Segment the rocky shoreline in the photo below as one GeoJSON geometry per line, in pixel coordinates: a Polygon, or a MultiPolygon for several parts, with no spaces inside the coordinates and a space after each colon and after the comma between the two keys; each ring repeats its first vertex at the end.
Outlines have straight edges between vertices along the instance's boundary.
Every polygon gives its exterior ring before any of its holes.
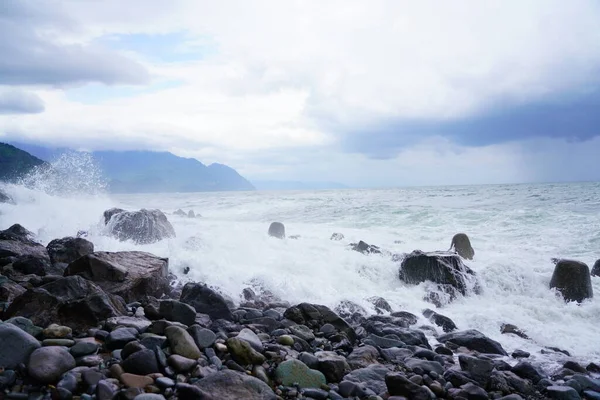
{"type": "MultiPolygon", "coordinates": [[[[371,299],[379,314],[367,315],[358,305],[349,302],[333,309],[315,303],[288,304],[267,291],[247,288],[236,303],[205,283],[188,282],[184,285],[168,270],[168,260],[141,251],[96,252],[92,243],[82,237],[57,239],[44,246],[35,241],[32,234],[18,224],[0,233],[0,399],[104,400],[117,399],[157,400],[164,399],[369,399],[600,399],[600,366],[568,360],[561,369],[548,371],[528,361],[529,353],[518,350],[509,355],[501,344],[474,330],[459,330],[451,319],[435,311],[427,309],[422,313],[436,328],[432,338],[432,326],[419,326],[417,315],[394,309],[382,298],[371,299]]],[[[401,258],[399,278],[408,283],[432,282],[438,287],[430,301],[442,305],[458,296],[476,294],[479,290],[476,274],[464,265],[457,254],[414,252],[401,258]]],[[[110,209],[105,223],[118,231],[115,236],[147,243],[175,234],[165,217],[153,211],[143,215],[110,209]]],[[[504,325],[505,334],[524,335],[517,327],[504,325]]],[[[372,247],[359,246],[359,251],[374,252],[372,247]]]]}

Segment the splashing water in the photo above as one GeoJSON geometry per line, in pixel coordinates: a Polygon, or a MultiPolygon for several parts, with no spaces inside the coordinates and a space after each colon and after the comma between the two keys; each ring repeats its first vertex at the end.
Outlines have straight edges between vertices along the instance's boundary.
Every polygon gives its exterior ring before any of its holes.
{"type": "MultiPolygon", "coordinates": [[[[438,312],[452,318],[460,329],[477,329],[501,343],[510,352],[518,348],[531,352],[533,359],[554,365],[566,357],[561,354],[543,354],[539,351],[546,346],[560,347],[583,361],[600,361],[600,303],[597,297],[580,304],[563,302],[548,286],[553,270],[552,257],[575,258],[591,266],[600,255],[600,184],[545,184],[423,188],[384,190],[348,190],[301,192],[266,192],[106,195],[99,192],[81,197],[76,193],[61,197],[19,186],[6,188],[19,205],[0,205],[0,229],[18,222],[37,233],[43,242],[67,235],[73,235],[80,229],[88,230],[97,250],[144,250],[169,259],[170,269],[178,275],[188,266],[191,272],[184,278],[210,283],[239,302],[241,290],[249,286],[261,287],[292,303],[307,301],[334,307],[342,300],[350,300],[373,312],[369,297],[380,296],[388,300],[394,310],[404,310],[418,314],[433,306],[423,300],[429,284],[407,285],[398,280],[398,264],[386,255],[364,255],[347,249],[349,243],[363,240],[394,253],[403,253],[418,249],[425,251],[446,250],[456,232],[467,232],[475,249],[475,259],[465,263],[478,274],[482,290],[480,295],[461,297],[438,312]],[[174,226],[178,237],[153,244],[138,246],[102,235],[101,215],[104,210],[115,206],[127,209],[156,208],[163,210],[174,226]],[[267,234],[269,223],[283,221],[288,235],[300,235],[299,240],[270,238],[267,234]],[[515,324],[528,334],[532,340],[499,334],[502,323],[515,324]],[[188,218],[171,214],[179,208],[202,214],[203,218],[188,218]],[[342,232],[346,238],[341,241],[330,241],[332,232],[342,232]]],[[[600,277],[591,279],[596,294],[600,293],[600,277]]],[[[432,325],[422,317],[419,324],[432,325]]]]}

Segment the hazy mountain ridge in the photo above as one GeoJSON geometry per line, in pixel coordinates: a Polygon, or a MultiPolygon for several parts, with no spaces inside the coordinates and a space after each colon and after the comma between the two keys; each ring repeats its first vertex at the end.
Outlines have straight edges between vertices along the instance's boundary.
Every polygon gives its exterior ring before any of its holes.
{"type": "Polygon", "coordinates": [[[44,164],[44,161],[12,145],[4,143],[0,143],[0,181],[4,181],[15,182],[36,167],[44,164]]]}
{"type": "MultiPolygon", "coordinates": [[[[169,192],[221,191],[244,190],[255,190],[254,186],[232,168],[222,164],[212,164],[208,167],[196,159],[179,157],[169,152],[139,151],[95,151],[90,153],[107,179],[109,191],[116,193],[146,193],[169,192]]],[[[70,149],[64,148],[48,148],[41,146],[15,143],[13,144],[44,160],[52,161],[70,149]]]]}

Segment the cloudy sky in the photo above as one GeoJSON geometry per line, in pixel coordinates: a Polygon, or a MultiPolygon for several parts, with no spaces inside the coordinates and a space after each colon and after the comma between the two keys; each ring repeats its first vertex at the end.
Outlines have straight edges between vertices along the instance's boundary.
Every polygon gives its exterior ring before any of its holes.
{"type": "Polygon", "coordinates": [[[234,167],[251,180],[337,181],[352,186],[380,186],[581,180],[600,180],[600,3],[596,0],[409,1],[293,0],[254,1],[142,0],[92,0],[52,1],[2,0],[0,7],[0,139],[88,149],[141,149],[164,150],[210,163],[221,162],[234,167]]]}

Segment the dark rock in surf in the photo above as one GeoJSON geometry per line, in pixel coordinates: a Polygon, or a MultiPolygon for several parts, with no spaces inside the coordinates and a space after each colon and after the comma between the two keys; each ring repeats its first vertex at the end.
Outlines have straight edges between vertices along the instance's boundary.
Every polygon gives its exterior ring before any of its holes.
{"type": "Polygon", "coordinates": [[[551,289],[556,288],[562,295],[567,302],[572,301],[582,302],[584,300],[593,297],[593,290],[591,282],[589,267],[584,263],[572,260],[560,260],[556,265],[549,285],[551,289]]]}
{"type": "Polygon", "coordinates": [[[268,235],[279,239],[284,239],[285,237],[285,228],[283,224],[279,222],[273,222],[269,227],[268,231],[268,235]]]}
{"type": "Polygon", "coordinates": [[[456,252],[462,257],[469,260],[472,260],[474,256],[474,251],[472,247],[469,239],[467,235],[463,233],[458,233],[452,238],[451,245],[449,250],[455,249],[456,252]]]}
{"type": "Polygon", "coordinates": [[[368,299],[375,307],[376,311],[378,314],[382,314],[385,312],[391,313],[393,311],[390,305],[384,298],[375,296],[368,299]]]}
{"type": "Polygon", "coordinates": [[[94,244],[84,238],[64,237],[66,238],[52,240],[46,247],[53,267],[57,270],[64,270],[72,262],[83,256],[90,254],[94,252],[94,244]]]}
{"type": "Polygon", "coordinates": [[[122,241],[132,240],[135,244],[151,244],[168,238],[172,238],[176,236],[174,229],[163,212],[157,209],[151,210],[144,209],[137,211],[126,211],[118,209],[105,210],[104,216],[110,235],[122,241]]]}
{"type": "Polygon", "coordinates": [[[501,329],[501,333],[504,334],[514,334],[524,339],[529,339],[529,338],[521,329],[514,325],[510,324],[502,324],[501,329]]]}
{"type": "Polygon", "coordinates": [[[347,322],[326,306],[306,303],[302,303],[289,308],[284,312],[284,317],[299,324],[308,326],[310,328],[315,330],[328,323],[334,326],[338,332],[342,333],[353,344],[357,338],[356,333],[352,327],[347,322]]]}
{"type": "Polygon", "coordinates": [[[94,283],[79,276],[69,276],[30,290],[15,298],[4,314],[5,318],[20,316],[28,318],[36,325],[44,327],[54,323],[59,323],[70,327],[75,331],[85,331],[90,328],[95,327],[102,321],[112,317],[126,315],[125,305],[120,298],[106,293],[94,283]]]}
{"type": "Polygon", "coordinates": [[[593,276],[600,277],[600,259],[595,262],[593,267],[591,271],[591,276],[593,276]]]}
{"type": "Polygon", "coordinates": [[[209,315],[211,319],[215,320],[218,319],[233,320],[233,316],[224,297],[204,284],[189,282],[183,288],[180,300],[183,303],[188,304],[194,308],[196,312],[209,315]]]}
{"type": "Polygon", "coordinates": [[[127,302],[133,302],[143,299],[148,296],[159,298],[169,291],[168,268],[168,259],[155,256],[149,253],[136,251],[127,251],[125,252],[97,252],[83,256],[70,264],[64,272],[65,276],[77,275],[96,283],[108,293],[121,296],[127,302]]]}
{"type": "Polygon", "coordinates": [[[399,270],[399,279],[410,284],[418,284],[427,281],[449,286],[455,289],[462,295],[466,295],[472,292],[477,293],[478,289],[477,278],[475,272],[465,265],[460,257],[455,254],[444,252],[427,253],[416,250],[404,257],[399,270]]]}
{"type": "Polygon", "coordinates": [[[436,325],[442,328],[444,332],[448,333],[458,329],[454,322],[450,318],[443,315],[439,314],[434,311],[430,309],[423,310],[423,315],[436,325]]]}
{"type": "Polygon", "coordinates": [[[49,264],[50,260],[46,248],[33,240],[34,235],[19,224],[15,224],[9,228],[0,232],[0,267],[8,264],[21,257],[26,257],[38,259],[45,263],[49,264]]]}
{"type": "Polygon", "coordinates": [[[188,218],[196,218],[196,215],[194,211],[193,210],[189,210],[188,214],[187,215],[188,218]]]}
{"type": "Polygon", "coordinates": [[[457,345],[466,347],[466,348],[483,353],[504,355],[504,356],[508,355],[501,345],[501,344],[487,337],[477,330],[466,330],[445,334],[440,336],[436,339],[441,343],[451,342],[457,345]]]}
{"type": "Polygon", "coordinates": [[[336,232],[335,234],[334,232],[330,238],[330,240],[335,241],[340,241],[344,239],[344,235],[342,233],[338,233],[336,232]]]}
{"type": "Polygon", "coordinates": [[[182,216],[184,217],[188,215],[181,209],[179,209],[172,213],[175,215],[182,216]]]}
{"type": "Polygon", "coordinates": [[[359,243],[352,243],[349,245],[352,249],[353,250],[359,252],[363,254],[381,254],[381,250],[378,246],[370,245],[363,241],[359,241],[359,243]]]}

